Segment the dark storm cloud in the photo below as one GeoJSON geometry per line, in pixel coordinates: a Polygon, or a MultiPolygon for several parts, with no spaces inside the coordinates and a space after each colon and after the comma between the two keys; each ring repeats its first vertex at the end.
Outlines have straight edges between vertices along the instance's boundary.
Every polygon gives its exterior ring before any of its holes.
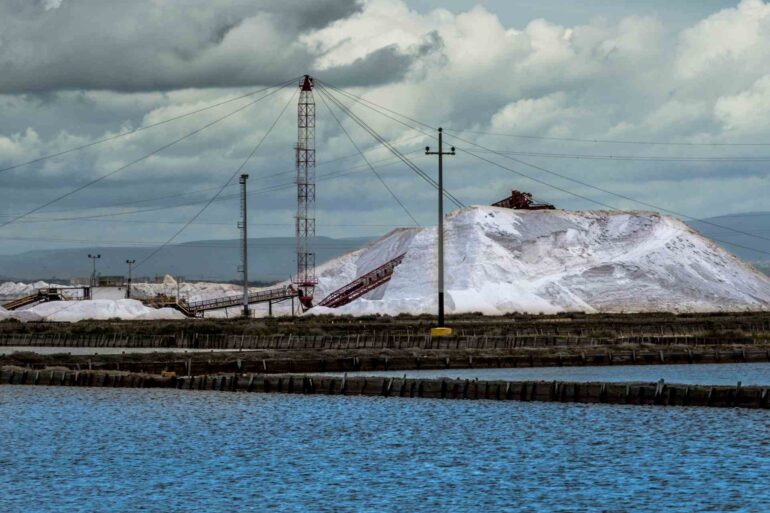
{"type": "Polygon", "coordinates": [[[338,84],[343,84],[351,86],[370,86],[401,81],[412,68],[415,62],[431,54],[441,52],[444,45],[440,36],[434,31],[425,36],[423,43],[405,51],[393,44],[376,50],[348,64],[323,70],[322,74],[325,80],[338,84]]]}
{"type": "Polygon", "coordinates": [[[383,83],[399,81],[404,77],[411,67],[414,56],[402,53],[396,46],[389,46],[374,51],[365,57],[356,60],[349,64],[324,70],[323,74],[324,78],[335,84],[344,84],[354,86],[369,86],[383,83]]]}
{"type": "MultiPolygon", "coordinates": [[[[289,0],[280,2],[235,0],[225,4],[200,0],[180,2],[155,2],[147,0],[114,3],[101,0],[11,0],[0,3],[0,93],[41,93],[58,90],[101,89],[130,92],[208,87],[234,87],[273,83],[309,70],[315,57],[297,39],[305,32],[323,27],[361,11],[358,0],[289,0]]],[[[388,67],[402,69],[406,56],[394,55],[395,63],[388,67]]]]}

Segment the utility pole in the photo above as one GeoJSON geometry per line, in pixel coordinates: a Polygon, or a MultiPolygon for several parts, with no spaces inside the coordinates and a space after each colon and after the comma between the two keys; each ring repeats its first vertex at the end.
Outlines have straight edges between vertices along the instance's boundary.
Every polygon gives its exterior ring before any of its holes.
{"type": "Polygon", "coordinates": [[[131,298],[131,294],[132,272],[132,267],[135,262],[136,264],[136,259],[129,259],[125,261],[128,265],[128,275],[127,292],[126,297],[130,299],[131,298]]]}
{"type": "Polygon", "coordinates": [[[92,260],[93,268],[92,267],[91,283],[91,287],[96,287],[96,260],[101,258],[101,254],[94,255],[88,254],[88,258],[92,260]]]}
{"type": "Polygon", "coordinates": [[[433,336],[447,336],[452,334],[452,329],[444,326],[444,238],[443,219],[444,215],[443,208],[443,155],[455,155],[455,149],[453,146],[449,152],[443,152],[443,129],[438,127],[438,151],[430,151],[430,147],[426,147],[426,155],[438,155],[438,224],[437,228],[438,240],[438,326],[430,331],[433,336]]]}
{"type": "Polygon", "coordinates": [[[248,277],[248,246],[247,223],[247,194],[246,184],[249,174],[241,174],[239,181],[241,188],[241,220],[238,224],[242,234],[241,242],[242,258],[241,269],[243,280],[243,318],[250,318],[249,308],[248,277]]]}

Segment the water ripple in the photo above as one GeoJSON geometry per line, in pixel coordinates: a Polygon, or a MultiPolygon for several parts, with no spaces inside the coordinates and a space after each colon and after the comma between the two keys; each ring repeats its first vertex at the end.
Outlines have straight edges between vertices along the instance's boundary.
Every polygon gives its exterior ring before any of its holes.
{"type": "Polygon", "coordinates": [[[0,386],[0,510],[9,513],[24,512],[317,511],[652,512],[770,512],[767,484],[770,479],[769,413],[753,410],[407,399],[324,396],[296,396],[166,390],[90,389],[0,386]]]}

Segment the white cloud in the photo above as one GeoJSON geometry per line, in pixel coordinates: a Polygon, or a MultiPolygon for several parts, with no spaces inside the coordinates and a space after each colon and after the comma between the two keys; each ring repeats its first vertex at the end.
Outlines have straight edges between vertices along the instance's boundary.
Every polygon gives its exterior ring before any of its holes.
{"type": "Polygon", "coordinates": [[[502,132],[532,134],[544,133],[545,128],[545,135],[561,135],[565,126],[575,119],[587,114],[570,105],[568,97],[565,93],[559,92],[535,99],[523,99],[509,104],[492,116],[490,125],[492,130],[496,132],[502,132]]]}
{"type": "MultiPolygon", "coordinates": [[[[254,9],[251,2],[235,2],[212,19],[205,8],[184,12],[180,22],[175,4],[158,3],[157,19],[134,30],[120,29],[114,37],[123,47],[140,46],[102,68],[104,55],[84,35],[73,47],[37,33],[33,39],[0,47],[0,72],[4,59],[30,56],[35,64],[20,75],[0,77],[13,92],[0,97],[0,167],[173,116],[243,93],[246,89],[207,86],[254,85],[265,77],[280,79],[315,69],[320,79],[351,88],[354,93],[434,126],[576,138],[708,142],[770,141],[770,4],[757,0],[745,0],[733,8],[719,11],[681,31],[672,29],[663,17],[630,15],[615,22],[600,20],[572,26],[538,18],[516,26],[505,26],[496,15],[480,5],[463,12],[410,10],[402,0],[369,0],[358,8],[350,1],[326,0],[324,4],[342,9],[326,23],[310,23],[308,14],[286,20],[291,7],[254,9]],[[66,66],[46,69],[47,51],[67,56],[66,66]],[[46,83],[45,94],[19,94],[32,79],[46,83]],[[104,86],[132,93],[95,90],[104,86]],[[123,71],[106,73],[116,62],[123,71]]],[[[765,165],[540,159],[532,161],[570,177],[696,215],[712,215],[759,203],[770,191],[765,165]]],[[[215,187],[239,164],[288,98],[250,108],[205,133],[160,154],[73,198],[84,205],[215,187]]],[[[124,164],[229,111],[235,103],[60,159],[0,176],[0,210],[20,211],[124,164]]],[[[448,163],[448,183],[468,203],[487,203],[514,185],[569,208],[595,208],[593,204],[459,155],[448,163]]],[[[361,173],[319,182],[319,205],[326,205],[323,217],[339,219],[341,206],[371,223],[404,217],[366,168],[361,173]]],[[[477,136],[485,146],[518,151],[678,156],[764,155],[769,149],[606,145],[477,136]]],[[[250,166],[254,187],[290,183],[295,122],[293,105],[250,166]],[[265,177],[285,169],[287,176],[265,177]]],[[[425,223],[433,221],[432,190],[402,167],[384,167],[383,176],[425,223]]],[[[358,105],[354,110],[386,138],[400,140],[416,161],[430,172],[436,163],[421,156],[417,150],[431,141],[358,105]]],[[[317,96],[319,162],[356,153],[317,96]]],[[[623,207],[635,206],[511,162],[500,161],[567,190],[623,207]]],[[[259,203],[259,216],[268,219],[290,210],[294,196],[290,188],[266,195],[259,203]]],[[[344,124],[363,148],[374,142],[348,119],[344,124]]],[[[230,219],[237,203],[212,208],[211,220],[230,219]]],[[[319,175],[341,171],[357,164],[354,158],[319,169],[319,175]]],[[[199,228],[191,237],[224,236],[216,228],[199,228]]],[[[123,25],[141,19],[130,10],[123,25]]],[[[287,234],[281,226],[268,234],[287,234]]]]}
{"type": "Polygon", "coordinates": [[[760,131],[767,130],[770,117],[770,73],[758,80],[748,89],[737,94],[719,98],[714,106],[715,116],[723,125],[725,130],[732,133],[743,134],[751,134],[760,131]]]}
{"type": "Polygon", "coordinates": [[[682,32],[677,54],[677,71],[679,76],[686,79],[704,79],[730,74],[731,80],[752,77],[770,68],[770,53],[767,48],[770,43],[770,6],[762,0],[742,0],[737,7],[719,11],[682,32]]]}
{"type": "Polygon", "coordinates": [[[43,0],[43,6],[46,11],[54,9],[58,9],[61,5],[63,0],[43,0]]]}

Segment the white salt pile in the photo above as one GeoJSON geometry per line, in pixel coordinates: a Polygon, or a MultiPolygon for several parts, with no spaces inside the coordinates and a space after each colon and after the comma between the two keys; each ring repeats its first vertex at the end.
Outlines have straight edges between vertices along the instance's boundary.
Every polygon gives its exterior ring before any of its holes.
{"type": "Polygon", "coordinates": [[[193,283],[185,282],[178,283],[172,276],[168,275],[164,277],[163,283],[134,283],[132,286],[132,297],[140,298],[151,298],[159,294],[176,297],[178,292],[179,297],[191,302],[240,294],[241,288],[239,285],[224,283],[197,282],[193,283]]]}
{"type": "Polygon", "coordinates": [[[29,295],[35,292],[36,289],[51,287],[51,284],[41,281],[32,283],[8,282],[0,283],[0,298],[15,298],[29,295]]]}
{"type": "MultiPolygon", "coordinates": [[[[643,312],[652,311],[687,312],[762,310],[770,307],[770,278],[673,218],[645,212],[609,212],[525,211],[491,207],[469,207],[449,214],[445,222],[446,306],[448,313],[482,312],[490,315],[510,312],[549,313],[568,311],[599,312],[643,312]]],[[[391,281],[351,303],[337,309],[313,308],[310,313],[353,314],[433,313],[436,309],[436,228],[397,229],[365,247],[319,265],[315,302],[320,302],[326,295],[403,253],[404,261],[396,268],[391,281]]],[[[181,318],[182,314],[174,310],[153,310],[131,300],[49,302],[16,312],[0,312],[0,317],[25,315],[50,320],[106,319],[181,318]]],[[[170,276],[161,284],[134,284],[134,297],[151,297],[159,293],[181,296],[191,301],[239,294],[238,285],[210,283],[176,283],[170,276]]],[[[290,302],[273,305],[273,313],[279,315],[291,312],[290,302]]],[[[238,315],[238,307],[228,311],[208,311],[206,316],[238,315]]],[[[251,305],[258,315],[267,315],[266,304],[251,305]]],[[[25,284],[13,284],[18,290],[25,284]]]]}
{"type": "MultiPolygon", "coordinates": [[[[674,218],[643,212],[520,211],[494,207],[468,207],[448,215],[445,226],[446,312],[482,312],[490,315],[511,312],[553,313],[566,311],[607,312],[760,310],[770,308],[770,279],[674,218]]],[[[436,228],[398,229],[364,248],[327,262],[318,268],[319,281],[315,295],[317,303],[331,292],[402,253],[407,254],[395,271],[391,281],[352,303],[336,309],[313,308],[310,313],[367,314],[432,313],[436,311],[436,228]]]]}
{"type": "Polygon", "coordinates": [[[9,318],[24,321],[43,321],[74,322],[87,319],[106,320],[115,318],[125,320],[181,319],[186,317],[178,311],[170,308],[156,309],[147,307],[139,301],[130,299],[122,299],[118,300],[63,301],[56,301],[38,304],[27,309],[12,311],[0,310],[0,320],[9,318]]]}

